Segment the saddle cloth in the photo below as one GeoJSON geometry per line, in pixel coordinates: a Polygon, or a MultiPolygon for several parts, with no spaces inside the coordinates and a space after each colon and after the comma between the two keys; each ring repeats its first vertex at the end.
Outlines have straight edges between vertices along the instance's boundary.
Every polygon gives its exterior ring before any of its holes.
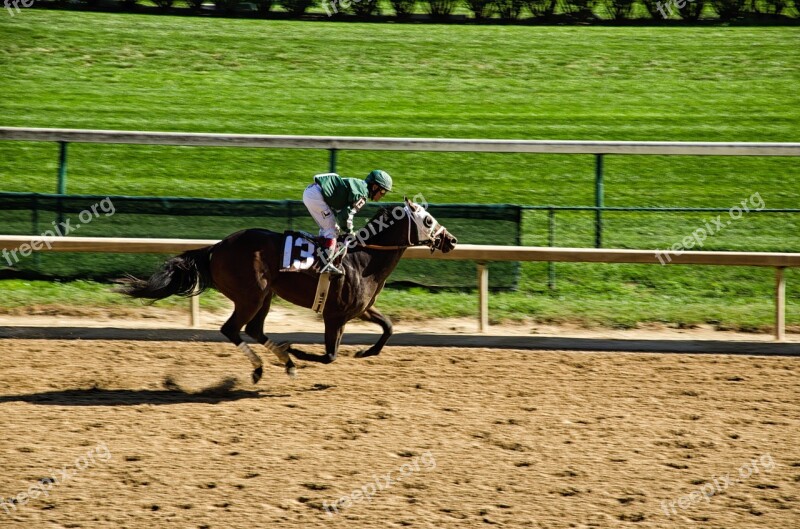
{"type": "MultiPolygon", "coordinates": [[[[284,235],[284,247],[281,272],[298,272],[309,271],[314,274],[321,268],[319,259],[314,258],[317,254],[317,244],[311,241],[312,236],[305,233],[286,231],[284,235]]],[[[330,287],[330,273],[319,273],[317,287],[311,309],[318,313],[322,313],[326,304],[330,287]]]]}
{"type": "Polygon", "coordinates": [[[284,241],[282,263],[282,272],[297,272],[311,269],[315,263],[317,246],[312,240],[313,236],[306,234],[287,230],[284,234],[284,241]]]}

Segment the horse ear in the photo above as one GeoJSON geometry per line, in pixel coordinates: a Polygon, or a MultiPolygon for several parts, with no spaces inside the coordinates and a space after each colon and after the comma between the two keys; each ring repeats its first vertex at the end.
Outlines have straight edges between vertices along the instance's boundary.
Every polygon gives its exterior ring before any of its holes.
{"type": "Polygon", "coordinates": [[[404,196],[403,199],[411,211],[415,210],[413,203],[409,200],[407,196],[404,196]]]}

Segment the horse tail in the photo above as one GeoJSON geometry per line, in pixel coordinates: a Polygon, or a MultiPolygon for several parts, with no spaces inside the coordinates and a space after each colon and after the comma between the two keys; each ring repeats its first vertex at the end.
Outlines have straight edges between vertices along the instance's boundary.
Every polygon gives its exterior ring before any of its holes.
{"type": "Polygon", "coordinates": [[[188,251],[165,262],[162,267],[146,280],[142,280],[131,276],[123,281],[127,284],[118,291],[131,297],[158,300],[175,295],[186,297],[194,296],[214,286],[210,267],[211,255],[215,245],[188,251]]]}

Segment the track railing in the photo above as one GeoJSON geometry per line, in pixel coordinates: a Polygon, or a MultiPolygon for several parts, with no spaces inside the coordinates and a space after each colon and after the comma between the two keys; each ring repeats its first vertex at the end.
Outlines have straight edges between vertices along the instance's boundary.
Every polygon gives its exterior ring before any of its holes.
{"type": "Polygon", "coordinates": [[[492,153],[572,154],[595,155],[594,205],[595,215],[595,247],[603,247],[604,175],[604,155],[754,156],[800,156],[800,143],[752,142],[696,142],[543,140],[420,138],[273,135],[102,130],[0,127],[0,140],[21,141],[56,142],[60,147],[56,189],[58,194],[66,194],[68,143],[135,144],[210,147],[286,148],[299,149],[324,149],[329,151],[329,172],[336,172],[338,150],[349,150],[455,152],[492,153]]]}
{"type": "MultiPolygon", "coordinates": [[[[461,244],[448,254],[432,253],[425,247],[408,248],[403,258],[416,259],[467,260],[476,262],[479,303],[479,313],[478,330],[483,333],[488,327],[488,301],[489,297],[488,264],[493,261],[518,261],[652,264],[671,265],[760,266],[774,268],[776,273],[775,302],[775,340],[785,341],[785,267],[800,267],[800,253],[729,252],[709,251],[688,251],[666,255],[655,250],[629,249],[601,249],[476,245],[461,244]]],[[[24,257],[35,251],[117,253],[141,253],[174,254],[214,244],[218,240],[78,237],[56,237],[0,236],[0,255],[6,256],[8,252],[17,252],[24,257]]],[[[191,306],[191,324],[196,327],[199,323],[199,301],[193,296],[191,306]]]]}

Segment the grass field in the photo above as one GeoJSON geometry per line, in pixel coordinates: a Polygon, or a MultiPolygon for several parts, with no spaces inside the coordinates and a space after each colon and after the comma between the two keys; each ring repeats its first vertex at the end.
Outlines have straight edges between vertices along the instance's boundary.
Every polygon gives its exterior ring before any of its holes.
{"type": "MultiPolygon", "coordinates": [[[[2,125],[246,133],[503,138],[737,141],[800,141],[800,50],[794,28],[537,27],[356,24],[214,19],[62,12],[36,10],[0,19],[0,113],[2,125]]],[[[545,265],[524,265],[520,291],[493,295],[490,306],[494,317],[625,325],[651,320],[681,323],[716,322],[733,327],[758,328],[771,322],[772,270],[695,267],[558,265],[558,289],[547,291],[545,265]]],[[[297,199],[310,176],[327,168],[327,152],[311,151],[87,145],[70,146],[68,193],[297,199]]],[[[394,174],[399,194],[422,192],[431,203],[503,203],[573,205],[593,205],[593,157],[587,156],[342,152],[338,170],[346,176],[362,176],[376,166],[394,174]]],[[[619,157],[606,158],[606,206],[732,206],[758,192],[769,209],[799,207],[800,160],[767,158],[619,157]]],[[[681,240],[713,215],[608,214],[606,233],[607,246],[662,248],[681,240]]],[[[53,144],[5,142],[0,143],[0,191],[54,192],[57,150],[53,144]]],[[[749,215],[707,242],[706,249],[799,251],[798,215],[749,215]]],[[[396,314],[466,315],[474,313],[476,301],[471,293],[394,290],[385,292],[380,304],[396,314]]],[[[559,215],[556,244],[589,247],[593,240],[591,218],[585,214],[559,215]]],[[[788,323],[800,325],[800,275],[790,270],[788,323]]],[[[545,215],[531,213],[526,220],[525,244],[545,244],[545,215]]],[[[16,284],[1,304],[38,302],[42,288],[16,284]]],[[[84,283],[83,292],[105,288],[84,283]]]]}

